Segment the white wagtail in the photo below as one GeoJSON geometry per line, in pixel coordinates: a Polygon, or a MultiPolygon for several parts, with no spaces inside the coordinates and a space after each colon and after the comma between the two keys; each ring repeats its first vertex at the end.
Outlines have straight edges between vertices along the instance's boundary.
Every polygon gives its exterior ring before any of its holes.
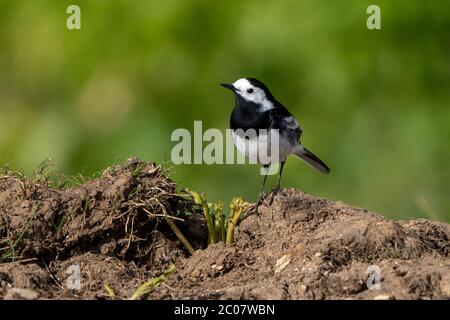
{"type": "MultiPolygon", "coordinates": [[[[235,107],[231,114],[230,123],[230,127],[232,131],[233,140],[239,152],[248,157],[256,157],[258,160],[262,148],[269,148],[270,141],[278,141],[278,153],[276,159],[271,158],[270,162],[263,162],[256,160],[260,163],[267,169],[271,164],[280,163],[279,173],[275,192],[279,191],[282,172],[286,160],[286,156],[292,154],[298,157],[322,173],[329,173],[330,171],[326,164],[301,144],[300,139],[302,132],[301,127],[285,106],[276,100],[267,87],[259,80],[252,78],[242,78],[231,84],[220,84],[224,87],[233,91],[235,95],[235,107]],[[253,136],[245,134],[250,129],[257,134],[253,136]],[[276,140],[273,140],[273,134],[276,134],[276,140]]],[[[261,188],[259,202],[262,199],[264,187],[267,177],[266,173],[261,188]]]]}

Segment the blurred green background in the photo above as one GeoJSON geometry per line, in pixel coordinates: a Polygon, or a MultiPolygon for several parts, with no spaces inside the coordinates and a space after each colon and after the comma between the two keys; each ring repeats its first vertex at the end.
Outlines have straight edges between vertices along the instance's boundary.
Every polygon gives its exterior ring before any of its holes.
{"type": "MultiPolygon", "coordinates": [[[[303,189],[312,194],[361,206],[396,219],[423,217],[450,222],[450,107],[450,2],[413,0],[381,1],[342,0],[330,1],[199,1],[176,0],[140,1],[89,0],[83,1],[0,1],[0,163],[30,172],[49,156],[63,173],[87,175],[132,156],[169,164],[172,143],[169,136],[175,128],[183,127],[193,130],[193,120],[203,120],[204,128],[226,129],[234,102],[230,93],[217,84],[248,76],[263,80],[297,118],[304,129],[303,143],[322,158],[333,170],[329,177],[316,172],[297,159],[291,157],[286,166],[283,186],[303,189]],[[381,5],[382,31],[366,29],[366,7],[371,4],[381,5]],[[70,3],[81,6],[81,30],[68,30],[66,8],[70,3]]],[[[210,201],[242,195],[255,202],[261,180],[258,166],[242,165],[173,165],[172,177],[183,187],[206,192],[210,201]]]]}

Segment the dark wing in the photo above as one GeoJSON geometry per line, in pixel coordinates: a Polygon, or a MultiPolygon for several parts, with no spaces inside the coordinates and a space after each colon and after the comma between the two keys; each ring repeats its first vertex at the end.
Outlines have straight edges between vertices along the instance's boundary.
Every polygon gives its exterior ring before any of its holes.
{"type": "Polygon", "coordinates": [[[299,129],[301,131],[300,125],[299,124],[293,116],[288,116],[283,118],[283,121],[285,125],[288,129],[295,130],[299,129]]]}
{"type": "Polygon", "coordinates": [[[281,130],[286,132],[292,136],[297,137],[297,141],[300,138],[302,131],[301,127],[297,121],[287,109],[280,102],[275,104],[276,107],[271,111],[272,121],[272,128],[281,130]]]}

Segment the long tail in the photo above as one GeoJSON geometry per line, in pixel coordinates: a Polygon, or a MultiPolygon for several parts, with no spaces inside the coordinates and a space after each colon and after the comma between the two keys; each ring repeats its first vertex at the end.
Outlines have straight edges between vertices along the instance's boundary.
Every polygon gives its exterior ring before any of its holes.
{"type": "Polygon", "coordinates": [[[316,169],[321,172],[327,174],[331,171],[329,167],[315,155],[311,152],[301,145],[295,150],[294,156],[295,155],[316,169]]]}

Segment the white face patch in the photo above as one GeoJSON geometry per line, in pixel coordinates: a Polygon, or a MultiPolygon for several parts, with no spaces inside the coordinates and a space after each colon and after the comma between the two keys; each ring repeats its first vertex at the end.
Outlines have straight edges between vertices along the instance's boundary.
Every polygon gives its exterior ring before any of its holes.
{"type": "Polygon", "coordinates": [[[260,88],[253,86],[246,78],[242,78],[233,83],[233,85],[237,90],[237,94],[238,94],[247,101],[255,103],[261,106],[260,111],[262,112],[270,110],[274,108],[273,103],[267,99],[265,92],[260,88]]]}

